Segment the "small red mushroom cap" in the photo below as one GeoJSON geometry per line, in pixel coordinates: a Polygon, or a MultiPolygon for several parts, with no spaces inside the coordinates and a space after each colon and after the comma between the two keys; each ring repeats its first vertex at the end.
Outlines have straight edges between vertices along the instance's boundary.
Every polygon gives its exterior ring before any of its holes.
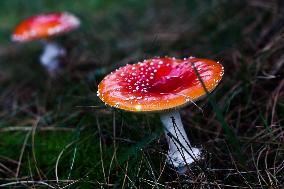
{"type": "Polygon", "coordinates": [[[43,14],[30,17],[23,21],[17,26],[12,35],[12,41],[23,42],[39,39],[47,38],[51,36],[59,35],[70,31],[75,29],[79,27],[80,23],[79,19],[73,15],[69,13],[63,12],[65,13],[55,13],[43,14]]]}
{"type": "Polygon", "coordinates": [[[198,99],[206,94],[206,93],[195,71],[197,71],[207,90],[210,92],[218,85],[224,73],[224,69],[222,65],[212,60],[196,58],[179,59],[166,57],[167,58],[154,58],[135,64],[122,67],[106,76],[100,83],[98,87],[98,95],[101,100],[107,104],[128,111],[151,112],[155,112],[176,108],[187,104],[198,99]]]}

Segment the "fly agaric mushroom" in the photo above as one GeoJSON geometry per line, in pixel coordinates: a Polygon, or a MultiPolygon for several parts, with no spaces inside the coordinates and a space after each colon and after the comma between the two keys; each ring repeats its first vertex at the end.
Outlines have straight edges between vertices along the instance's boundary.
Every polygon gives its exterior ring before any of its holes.
{"type": "Polygon", "coordinates": [[[169,147],[167,158],[167,162],[173,165],[181,173],[186,170],[185,165],[190,164],[200,156],[200,150],[191,146],[182,124],[180,115],[178,109],[205,96],[206,92],[200,80],[201,79],[208,92],[211,92],[218,84],[221,79],[224,72],[223,66],[217,62],[206,59],[192,58],[180,59],[165,57],[167,58],[157,58],[146,60],[137,64],[127,65],[106,76],[100,83],[98,87],[98,95],[100,99],[108,105],[128,111],[137,112],[156,112],[160,113],[160,119],[164,126],[167,140],[169,147]]]}
{"type": "Polygon", "coordinates": [[[66,53],[65,49],[58,44],[50,41],[51,37],[63,34],[73,30],[79,27],[80,23],[79,19],[73,15],[69,13],[63,12],[65,13],[55,13],[43,14],[30,17],[23,21],[17,26],[12,35],[12,41],[17,42],[27,42],[35,40],[41,40],[44,45],[44,51],[41,56],[40,59],[41,64],[45,67],[52,76],[56,70],[57,70],[59,66],[59,62],[58,58],[64,56],[66,53]]]}

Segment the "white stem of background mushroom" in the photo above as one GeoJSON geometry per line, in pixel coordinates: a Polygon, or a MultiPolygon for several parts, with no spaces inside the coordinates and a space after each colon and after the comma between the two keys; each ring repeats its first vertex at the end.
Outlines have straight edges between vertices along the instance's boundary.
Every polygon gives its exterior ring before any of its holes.
{"type": "Polygon", "coordinates": [[[191,146],[183,126],[179,112],[176,109],[172,111],[160,114],[160,118],[163,124],[165,129],[164,129],[167,141],[169,145],[169,148],[167,158],[167,162],[177,168],[178,172],[180,173],[184,173],[187,169],[187,165],[191,164],[195,160],[199,159],[200,154],[200,150],[191,146]],[[175,124],[173,124],[173,119],[174,121],[175,124]]]}
{"type": "Polygon", "coordinates": [[[61,57],[65,55],[66,53],[65,49],[57,43],[48,41],[43,41],[44,47],[43,53],[41,54],[40,58],[40,62],[47,70],[50,74],[54,74],[58,69],[59,65],[59,57],[61,57]]]}

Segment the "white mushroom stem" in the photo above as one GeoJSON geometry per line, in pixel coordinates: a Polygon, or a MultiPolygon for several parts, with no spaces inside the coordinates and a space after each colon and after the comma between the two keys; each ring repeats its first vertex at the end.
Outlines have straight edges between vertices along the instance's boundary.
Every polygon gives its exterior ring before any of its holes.
{"type": "Polygon", "coordinates": [[[183,126],[179,112],[177,110],[173,110],[175,111],[172,111],[160,114],[160,118],[164,126],[164,129],[169,148],[167,156],[167,163],[171,164],[175,167],[176,167],[179,173],[183,173],[187,170],[187,166],[196,160],[199,159],[200,155],[200,150],[191,146],[183,126]]]}
{"type": "Polygon", "coordinates": [[[55,74],[59,67],[59,57],[61,57],[65,55],[66,53],[65,49],[61,46],[58,44],[54,42],[44,41],[44,48],[43,52],[40,57],[40,62],[47,70],[51,75],[55,74]]]}

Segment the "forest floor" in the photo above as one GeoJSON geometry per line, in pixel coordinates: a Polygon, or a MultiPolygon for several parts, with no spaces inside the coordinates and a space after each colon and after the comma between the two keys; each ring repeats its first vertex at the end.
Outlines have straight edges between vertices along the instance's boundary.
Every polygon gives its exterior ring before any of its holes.
{"type": "Polygon", "coordinates": [[[284,69],[284,4],[282,0],[265,1],[261,0],[213,0],[180,0],[176,1],[164,0],[150,0],[138,1],[130,0],[112,1],[94,0],[67,1],[1,0],[0,5],[0,155],[0,187],[15,188],[148,188],[279,188],[284,184],[284,69]],[[221,62],[225,69],[225,73],[221,82],[212,95],[211,99],[206,98],[196,102],[198,107],[191,105],[180,110],[182,118],[192,144],[202,150],[202,159],[190,166],[190,170],[185,175],[180,175],[170,166],[165,163],[167,145],[158,114],[138,114],[117,110],[106,106],[96,95],[98,84],[104,76],[122,65],[135,63],[155,56],[172,56],[181,58],[192,56],[214,59],[221,62]],[[57,78],[51,79],[38,62],[42,48],[39,42],[20,44],[10,42],[11,34],[15,26],[22,20],[34,14],[67,10],[78,16],[82,22],[81,27],[75,32],[56,38],[61,43],[68,49],[64,68],[57,78]]]}

